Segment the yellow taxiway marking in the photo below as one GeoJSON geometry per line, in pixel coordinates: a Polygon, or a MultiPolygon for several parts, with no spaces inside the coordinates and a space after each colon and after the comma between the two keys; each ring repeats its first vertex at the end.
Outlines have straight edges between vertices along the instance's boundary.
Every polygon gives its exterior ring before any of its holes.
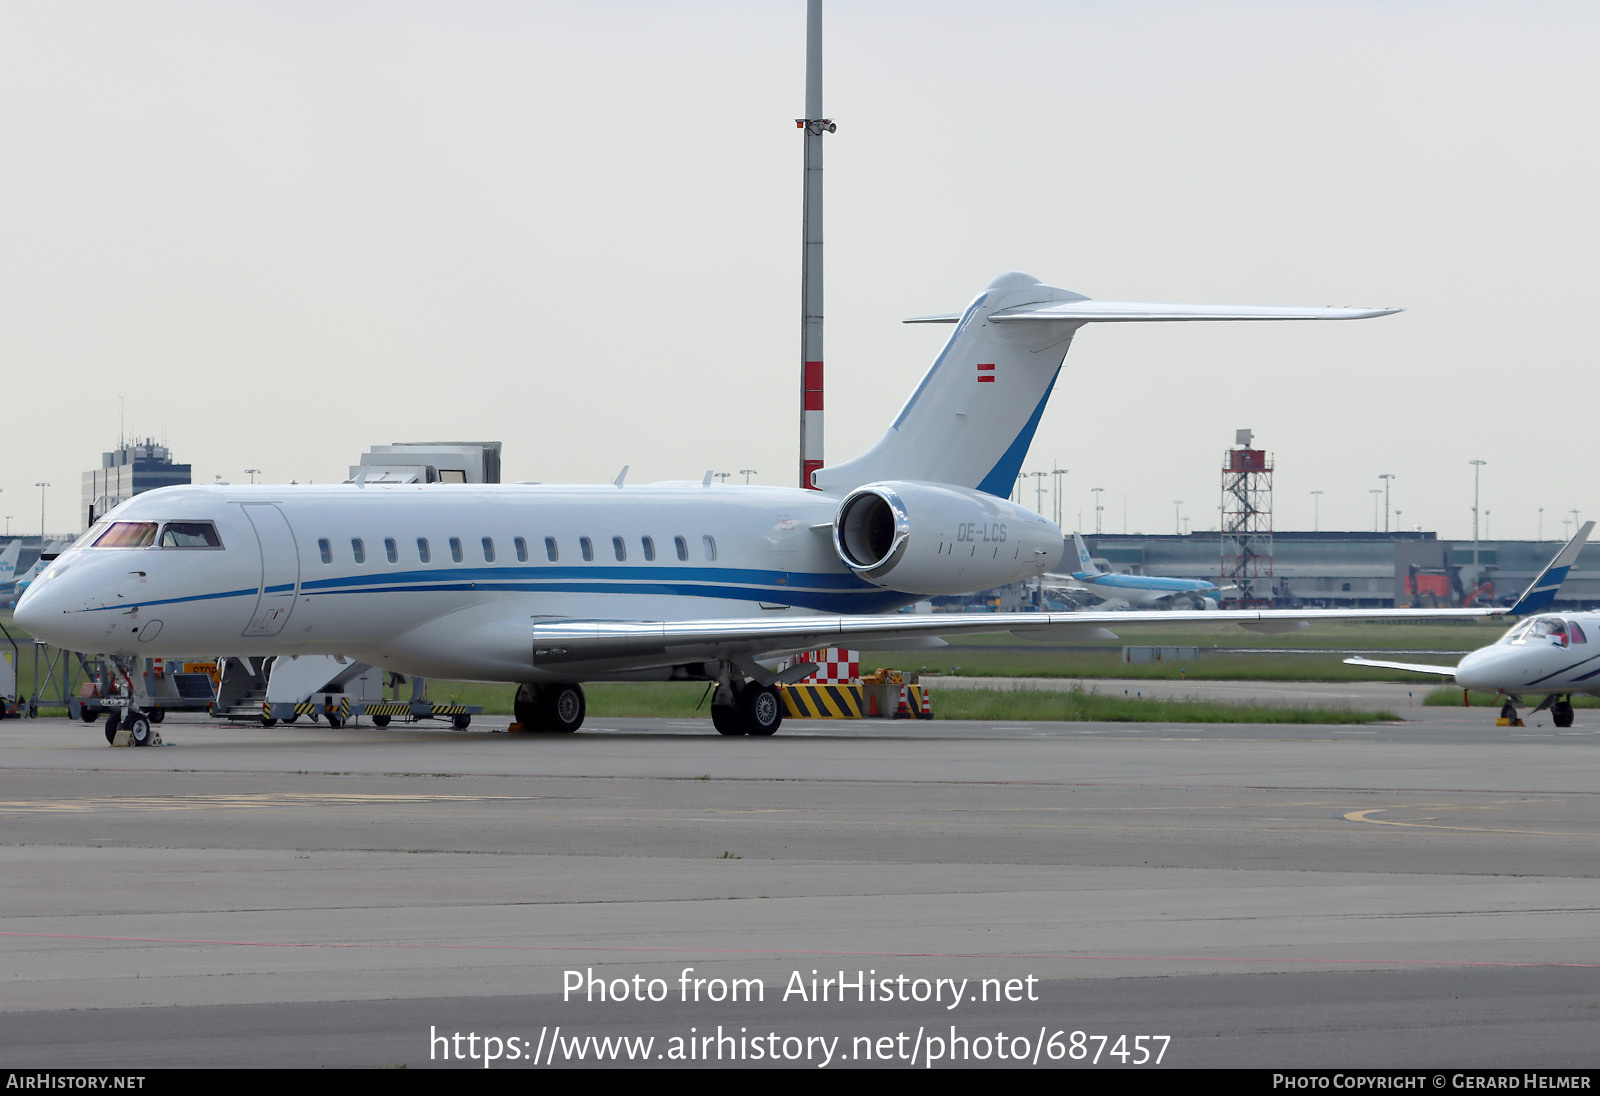
{"type": "MultiPolygon", "coordinates": [[[[1572,837],[1596,837],[1600,834],[1566,831],[1539,831],[1503,828],[1444,825],[1430,822],[1412,822],[1390,819],[1380,819],[1369,816],[1400,808],[1375,808],[1348,812],[1342,816],[1347,821],[1389,826],[1463,832],[1572,837]]],[[[1504,809],[1498,806],[1452,806],[1426,808],[1437,810],[1475,810],[1504,809]]]]}

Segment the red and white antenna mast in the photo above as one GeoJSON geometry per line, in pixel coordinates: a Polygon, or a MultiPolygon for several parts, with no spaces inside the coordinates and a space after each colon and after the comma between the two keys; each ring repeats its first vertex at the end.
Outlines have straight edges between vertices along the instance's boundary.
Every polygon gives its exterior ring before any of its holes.
{"type": "Polygon", "coordinates": [[[836,131],[835,123],[823,117],[821,56],[822,22],[821,0],[808,0],[807,24],[806,117],[795,120],[804,138],[803,207],[801,403],[799,439],[799,475],[802,488],[813,488],[812,474],[823,466],[823,368],[823,134],[836,131]]]}

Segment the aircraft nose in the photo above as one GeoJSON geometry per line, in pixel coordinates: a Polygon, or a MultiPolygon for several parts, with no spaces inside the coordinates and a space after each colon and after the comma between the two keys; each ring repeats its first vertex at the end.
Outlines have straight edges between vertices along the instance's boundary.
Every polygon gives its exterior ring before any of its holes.
{"type": "Polygon", "coordinates": [[[35,636],[40,636],[40,628],[49,615],[40,608],[40,598],[35,589],[30,587],[21,597],[13,613],[13,618],[18,627],[35,636]]]}
{"type": "Polygon", "coordinates": [[[53,575],[54,581],[44,581],[48,571],[25,590],[13,613],[14,622],[26,632],[55,646],[71,649],[80,649],[78,632],[73,623],[78,614],[72,612],[72,608],[82,608],[82,598],[74,607],[72,593],[68,588],[71,584],[53,575]]]}
{"type": "Polygon", "coordinates": [[[1502,659],[1495,657],[1501,653],[1493,650],[1480,650],[1468,654],[1459,663],[1456,673],[1457,683],[1463,688],[1493,691],[1516,686],[1516,682],[1507,680],[1506,667],[1501,665],[1502,659]]]}

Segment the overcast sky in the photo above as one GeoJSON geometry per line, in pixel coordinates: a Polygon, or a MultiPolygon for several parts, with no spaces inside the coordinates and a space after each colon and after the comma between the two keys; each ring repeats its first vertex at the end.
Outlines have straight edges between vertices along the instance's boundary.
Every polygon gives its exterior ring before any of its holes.
{"type": "MultiPolygon", "coordinates": [[[[627,463],[632,483],[755,467],[759,483],[796,480],[804,0],[748,2],[25,2],[0,0],[0,355],[6,380],[0,506],[14,531],[37,531],[42,479],[50,531],[78,529],[81,475],[117,442],[124,396],[128,433],[163,438],[199,481],[339,479],[371,443],[449,439],[503,440],[506,480],[607,482],[627,463]]],[[[998,272],[1016,268],[1095,298],[1236,303],[1397,305],[1405,314],[1353,324],[1100,325],[1079,334],[1024,470],[1064,467],[1065,526],[1094,527],[1092,487],[1104,487],[1106,531],[1128,531],[1172,532],[1176,499],[1193,529],[1215,527],[1221,455],[1244,426],[1276,457],[1277,528],[1309,528],[1318,489],[1321,528],[1372,528],[1378,475],[1391,472],[1399,524],[1471,536],[1472,459],[1482,459],[1487,536],[1514,537],[1559,537],[1572,508],[1594,517],[1589,422],[1600,384],[1593,357],[1600,191],[1593,113],[1600,96],[1600,4],[1571,2],[968,3],[830,0],[825,6],[827,219],[827,457],[846,460],[879,436],[949,331],[899,324],[906,315],[960,309],[998,272]]]]}

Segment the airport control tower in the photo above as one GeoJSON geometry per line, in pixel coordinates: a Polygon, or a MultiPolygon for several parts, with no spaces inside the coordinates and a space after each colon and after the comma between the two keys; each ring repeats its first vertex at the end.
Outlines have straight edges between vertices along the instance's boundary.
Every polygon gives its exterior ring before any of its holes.
{"type": "Polygon", "coordinates": [[[112,508],[136,494],[162,487],[191,484],[191,465],[173,463],[168,449],[148,438],[141,442],[126,442],[118,450],[102,453],[102,467],[82,474],[82,505],[83,529],[87,528],[112,508]]]}
{"type": "Polygon", "coordinates": [[[1222,602],[1228,608],[1268,608],[1274,593],[1272,493],[1273,465],[1270,455],[1252,446],[1252,430],[1237,430],[1235,446],[1224,453],[1221,484],[1221,586],[1228,587],[1222,602]]]}

